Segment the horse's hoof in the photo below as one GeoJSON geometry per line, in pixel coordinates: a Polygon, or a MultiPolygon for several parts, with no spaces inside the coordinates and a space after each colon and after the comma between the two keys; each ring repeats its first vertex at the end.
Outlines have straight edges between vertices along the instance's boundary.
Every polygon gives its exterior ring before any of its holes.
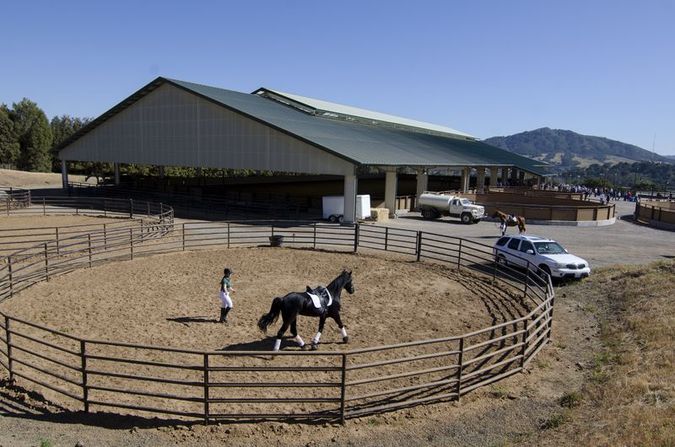
{"type": "Polygon", "coordinates": [[[311,344],[310,350],[314,351],[318,350],[318,344],[311,344]]]}
{"type": "Polygon", "coordinates": [[[346,345],[349,341],[349,337],[343,337],[343,341],[346,345]]]}

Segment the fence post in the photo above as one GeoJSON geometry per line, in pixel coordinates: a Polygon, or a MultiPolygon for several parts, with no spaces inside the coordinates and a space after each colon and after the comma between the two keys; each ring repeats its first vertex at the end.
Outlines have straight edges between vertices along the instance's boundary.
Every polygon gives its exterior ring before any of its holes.
{"type": "Polygon", "coordinates": [[[459,356],[458,360],[457,379],[456,391],[457,397],[457,401],[459,401],[461,396],[461,385],[463,369],[463,365],[464,343],[464,337],[461,337],[459,341],[459,356]]]}
{"type": "Polygon", "coordinates": [[[347,354],[342,353],[342,357],[341,378],[341,387],[340,410],[340,414],[341,424],[344,425],[345,423],[345,408],[346,386],[346,381],[347,359],[347,354]]]}
{"type": "Polygon", "coordinates": [[[389,228],[387,227],[385,227],[385,236],[384,247],[384,251],[387,251],[388,249],[388,233],[389,228]]]}
{"type": "Polygon", "coordinates": [[[548,333],[547,337],[550,341],[551,337],[552,329],[553,317],[554,305],[555,295],[552,295],[550,299],[550,312],[549,316],[548,329],[547,331],[548,333]]]}
{"type": "Polygon", "coordinates": [[[523,298],[526,298],[527,296],[529,280],[530,267],[530,263],[531,262],[527,261],[525,277],[524,286],[523,294],[524,292],[523,298]]]}
{"type": "Polygon", "coordinates": [[[182,250],[185,251],[185,223],[182,223],[182,250]]]}
{"type": "Polygon", "coordinates": [[[129,229],[130,241],[130,259],[133,260],[134,254],[134,249],[133,251],[134,246],[133,239],[133,228],[131,228],[129,229]]]}
{"type": "Polygon", "coordinates": [[[522,340],[523,345],[521,351],[521,368],[524,368],[525,364],[525,355],[527,348],[527,340],[529,336],[528,321],[528,319],[524,319],[524,331],[523,335],[522,340]]]}
{"type": "Polygon", "coordinates": [[[140,226],[141,242],[145,241],[144,240],[144,228],[143,219],[140,219],[140,226]]]}
{"type": "Polygon", "coordinates": [[[463,240],[461,238],[459,241],[458,253],[457,260],[457,266],[458,270],[461,270],[461,262],[462,248],[462,244],[463,240]]]}
{"type": "Polygon", "coordinates": [[[228,222],[227,225],[227,247],[229,250],[230,246],[230,242],[231,236],[230,229],[231,231],[230,222],[228,222]]]}
{"type": "Polygon", "coordinates": [[[420,262],[421,257],[422,243],[422,231],[417,231],[416,240],[416,261],[420,262]]]}
{"type": "Polygon", "coordinates": [[[46,281],[49,281],[49,273],[48,254],[48,243],[45,242],[44,245],[45,268],[45,271],[46,281]]]}
{"type": "Polygon", "coordinates": [[[56,251],[57,255],[60,255],[60,249],[59,232],[59,228],[57,227],[55,227],[56,245],[56,251]]]}
{"type": "Polygon", "coordinates": [[[11,197],[7,196],[6,201],[6,206],[7,216],[10,216],[10,198],[11,197]]]}
{"type": "Polygon", "coordinates": [[[133,199],[129,199],[129,217],[133,219],[133,199]]]}
{"type": "Polygon", "coordinates": [[[357,252],[359,243],[358,244],[359,234],[359,224],[357,223],[355,223],[354,234],[354,245],[353,250],[355,253],[357,252]]]}
{"type": "Polygon", "coordinates": [[[317,224],[318,223],[314,222],[313,227],[313,248],[316,249],[317,231],[317,224]]]}
{"type": "MultiPolygon", "coordinates": [[[[150,215],[150,202],[147,202],[146,200],[147,210],[147,216],[149,219],[150,215]]],[[[160,214],[161,216],[161,213],[160,214]]]]}
{"type": "Polygon", "coordinates": [[[4,319],[5,327],[5,333],[7,352],[8,361],[9,379],[11,383],[14,379],[13,367],[12,350],[11,340],[10,325],[10,320],[9,316],[5,315],[4,319]]]}
{"type": "Polygon", "coordinates": [[[88,252],[89,264],[89,268],[93,267],[92,266],[92,250],[91,237],[91,233],[89,233],[87,234],[88,238],[88,252]]]}
{"type": "Polygon", "coordinates": [[[210,417],[209,398],[209,354],[204,352],[203,361],[203,392],[204,414],[204,420],[205,424],[209,424],[210,417]]]}
{"type": "Polygon", "coordinates": [[[88,391],[88,384],[87,363],[86,348],[86,344],[85,340],[80,340],[81,371],[82,375],[82,391],[84,410],[85,414],[89,412],[88,391]]]}
{"type": "Polygon", "coordinates": [[[103,225],[104,246],[104,250],[107,250],[107,227],[105,223],[103,225]]]}
{"type": "Polygon", "coordinates": [[[7,259],[8,263],[8,275],[10,290],[10,297],[14,296],[13,295],[13,282],[12,261],[12,257],[8,255],[7,259]]]}
{"type": "Polygon", "coordinates": [[[498,264],[496,256],[494,261],[493,259],[493,273],[492,284],[493,286],[496,282],[496,279],[498,264]]]}
{"type": "Polygon", "coordinates": [[[42,200],[43,208],[43,216],[46,216],[46,199],[44,196],[42,200]]]}

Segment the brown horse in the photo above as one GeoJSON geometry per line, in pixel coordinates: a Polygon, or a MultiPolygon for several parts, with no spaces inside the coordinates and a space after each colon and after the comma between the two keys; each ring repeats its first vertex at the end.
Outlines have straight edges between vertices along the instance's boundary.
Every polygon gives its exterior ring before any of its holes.
{"type": "Polygon", "coordinates": [[[508,227],[517,226],[519,231],[521,234],[526,232],[525,219],[523,216],[515,216],[496,210],[492,217],[500,219],[500,229],[502,236],[504,236],[508,227]]]}

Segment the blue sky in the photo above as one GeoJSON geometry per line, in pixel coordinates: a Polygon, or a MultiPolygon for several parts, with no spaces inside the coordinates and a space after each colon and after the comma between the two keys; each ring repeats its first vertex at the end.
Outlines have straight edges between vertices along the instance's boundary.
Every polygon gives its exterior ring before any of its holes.
{"type": "Polygon", "coordinates": [[[97,116],[159,75],[250,93],[260,86],[445,125],[485,138],[548,126],[621,140],[663,154],[675,154],[675,0],[615,1],[374,1],[204,1],[24,2],[3,0],[0,17],[4,34],[0,71],[0,102],[11,104],[26,96],[39,104],[50,118],[55,115],[97,116]]]}

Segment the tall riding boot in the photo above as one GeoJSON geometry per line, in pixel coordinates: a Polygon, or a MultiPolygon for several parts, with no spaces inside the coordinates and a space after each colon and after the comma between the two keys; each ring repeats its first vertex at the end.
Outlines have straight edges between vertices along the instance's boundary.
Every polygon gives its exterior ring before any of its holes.
{"type": "Polygon", "coordinates": [[[221,313],[220,322],[225,323],[227,323],[227,316],[229,312],[232,309],[229,307],[225,308],[221,308],[221,313]]]}

